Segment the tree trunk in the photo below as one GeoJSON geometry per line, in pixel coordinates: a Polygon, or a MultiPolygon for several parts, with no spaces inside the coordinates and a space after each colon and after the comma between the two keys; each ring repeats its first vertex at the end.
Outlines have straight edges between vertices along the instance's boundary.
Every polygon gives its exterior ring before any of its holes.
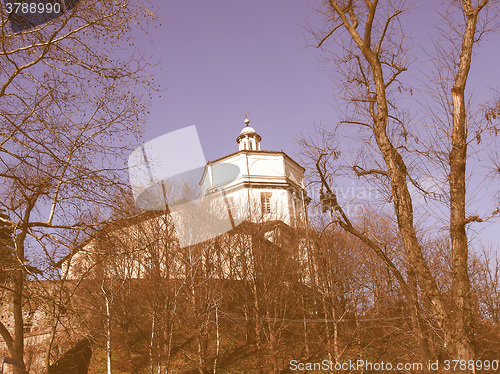
{"type": "MultiPolygon", "coordinates": [[[[13,303],[14,325],[14,350],[11,354],[13,358],[24,362],[24,325],[22,305],[22,297],[24,286],[24,277],[23,270],[15,270],[13,290],[13,303]]],[[[22,374],[26,373],[24,363],[22,367],[17,366],[13,366],[13,374],[22,374]]],[[[23,256],[19,258],[25,258],[23,256]]]]}
{"type": "MultiPolygon", "coordinates": [[[[415,336],[420,355],[424,362],[428,362],[434,358],[434,355],[430,352],[428,339],[424,321],[423,322],[421,315],[418,294],[418,286],[416,277],[411,265],[409,265],[407,273],[408,280],[407,281],[410,295],[413,298],[407,302],[409,309],[413,331],[415,336]]],[[[424,364],[424,373],[426,368],[424,364]]]]}
{"type": "Polygon", "coordinates": [[[337,2],[330,0],[330,4],[341,18],[344,25],[364,58],[370,67],[375,93],[370,96],[369,112],[373,122],[373,135],[387,167],[387,176],[390,180],[393,200],[397,222],[406,253],[406,258],[410,259],[422,289],[431,302],[435,318],[442,329],[448,331],[447,320],[447,308],[436,282],[429,269],[417,237],[414,221],[412,198],[407,185],[407,170],[406,165],[401,155],[392,143],[387,130],[389,114],[388,102],[386,94],[386,82],[379,52],[371,44],[372,25],[376,10],[377,1],[368,6],[367,23],[363,38],[356,29],[357,22],[350,23],[345,12],[337,2]]]}
{"type": "MultiPolygon", "coordinates": [[[[13,367],[13,374],[20,374],[27,373],[24,364],[24,330],[23,307],[24,277],[24,270],[23,263],[19,263],[20,270],[15,270],[13,289],[13,303],[14,325],[14,352],[12,352],[13,358],[22,361],[23,365],[22,367],[16,366],[13,367]]],[[[27,233],[27,229],[25,226],[15,240],[16,246],[16,253],[18,260],[24,262],[25,258],[25,250],[24,243],[27,233]]],[[[28,219],[35,202],[31,201],[26,212],[24,219],[26,223],[28,219]]]]}
{"type": "Polygon", "coordinates": [[[303,318],[303,325],[304,341],[304,345],[305,349],[306,359],[309,359],[310,355],[309,340],[308,336],[307,315],[306,309],[305,306],[304,297],[302,294],[301,300],[302,304],[303,318]]]}
{"type": "Polygon", "coordinates": [[[154,355],[155,333],[156,326],[156,314],[157,316],[156,309],[156,304],[153,311],[153,313],[151,327],[151,331],[149,347],[149,352],[150,374],[153,374],[154,370],[154,362],[155,364],[154,355]]]}
{"type": "Polygon", "coordinates": [[[276,313],[273,319],[271,316],[268,309],[266,313],[267,326],[269,333],[269,344],[270,352],[272,357],[273,371],[274,374],[279,374],[279,340],[278,333],[276,326],[277,322],[276,321],[276,313]]]}
{"type": "MultiPolygon", "coordinates": [[[[328,319],[328,314],[327,310],[326,299],[324,295],[323,296],[323,301],[322,299],[324,318],[325,328],[325,332],[327,340],[327,347],[326,352],[327,350],[328,360],[333,363],[332,350],[332,344],[331,340],[329,324],[328,319]]],[[[330,368],[328,372],[331,372],[330,368]]]]}
{"type": "MultiPolygon", "coordinates": [[[[453,301],[451,309],[445,302],[442,295],[423,255],[415,230],[412,199],[407,186],[407,168],[399,150],[395,148],[387,131],[389,112],[386,88],[390,81],[385,80],[379,48],[371,45],[372,28],[377,2],[366,2],[367,10],[364,34],[360,35],[357,30],[358,22],[351,2],[342,8],[338,2],[330,0],[330,4],[337,14],[370,68],[375,94],[368,93],[368,109],[373,122],[373,135],[387,167],[386,175],[391,183],[393,201],[399,229],[403,241],[407,259],[412,265],[420,286],[430,301],[435,318],[444,333],[445,345],[450,344],[452,359],[470,360],[474,358],[473,335],[470,306],[470,285],[467,260],[468,251],[465,227],[467,222],[465,213],[466,181],[465,169],[467,152],[466,126],[465,87],[470,67],[478,13],[489,1],[483,0],[474,9],[471,0],[462,0],[463,11],[466,18],[466,26],[463,36],[460,59],[452,90],[453,124],[451,139],[452,147],[449,157],[450,211],[450,235],[452,246],[452,297],[453,301]]],[[[418,309],[412,312],[414,328],[420,334],[419,321],[414,315],[418,309]]],[[[423,356],[427,355],[422,339],[417,337],[423,356]]],[[[410,295],[413,300],[409,300],[412,308],[416,308],[418,299],[410,295]]]]}
{"type": "Polygon", "coordinates": [[[166,356],[167,356],[166,361],[166,373],[169,373],[170,368],[171,356],[173,341],[173,336],[175,324],[175,318],[177,306],[177,293],[175,293],[174,296],[174,305],[172,310],[170,314],[169,312],[170,318],[168,336],[168,340],[166,356]]]}
{"type": "Polygon", "coordinates": [[[107,369],[107,374],[111,374],[112,373],[111,364],[111,320],[110,307],[110,303],[107,297],[106,298],[106,347],[107,369]]]}
{"type": "Polygon", "coordinates": [[[49,374],[51,350],[54,342],[57,331],[57,329],[59,321],[59,315],[56,319],[56,321],[52,327],[51,330],[50,340],[48,345],[47,348],[45,358],[45,366],[46,374],[49,374]]]}
{"type": "Polygon", "coordinates": [[[474,359],[472,313],[471,315],[470,282],[468,268],[468,241],[466,233],[466,169],[467,145],[465,89],[470,68],[478,15],[479,11],[489,2],[484,0],[479,6],[473,9],[470,1],[463,1],[463,10],[466,16],[466,28],[463,36],[461,54],[457,73],[451,92],[453,109],[452,113],[453,119],[451,141],[452,146],[449,157],[450,172],[449,176],[450,194],[450,236],[452,248],[452,271],[453,275],[452,292],[454,311],[452,315],[451,348],[452,358],[467,361],[474,359]]]}
{"type": "Polygon", "coordinates": [[[257,353],[257,370],[258,374],[264,374],[263,349],[262,326],[262,322],[260,316],[260,307],[258,297],[257,285],[253,279],[254,284],[253,285],[254,302],[255,322],[255,333],[257,353]]]}
{"type": "Polygon", "coordinates": [[[101,290],[103,293],[105,301],[105,309],[106,313],[105,318],[105,322],[106,344],[106,370],[107,374],[112,374],[111,357],[111,305],[113,296],[108,294],[109,290],[106,290],[105,285],[105,281],[104,279],[101,285],[101,290]]]}
{"type": "Polygon", "coordinates": [[[332,301],[331,305],[333,324],[333,343],[335,363],[339,362],[340,357],[339,353],[338,334],[338,324],[337,317],[335,309],[335,307],[332,301]]]}
{"type": "Polygon", "coordinates": [[[216,354],[214,360],[214,365],[213,374],[216,374],[217,370],[217,361],[220,351],[220,341],[219,322],[219,308],[218,304],[216,304],[215,309],[215,314],[216,334],[216,354]]]}

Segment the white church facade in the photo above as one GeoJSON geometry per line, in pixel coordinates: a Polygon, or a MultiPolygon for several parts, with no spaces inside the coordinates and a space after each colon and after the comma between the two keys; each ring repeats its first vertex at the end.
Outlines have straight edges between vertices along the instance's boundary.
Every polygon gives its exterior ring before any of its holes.
{"type": "MultiPolygon", "coordinates": [[[[154,252],[170,251],[170,276],[177,278],[184,274],[182,258],[186,247],[192,247],[198,243],[209,243],[216,238],[227,239],[227,235],[237,237],[243,242],[251,241],[243,226],[264,224],[262,230],[263,240],[273,242],[279,228],[284,226],[289,231],[304,228],[308,226],[307,206],[310,199],[306,193],[304,182],[304,168],[282,151],[267,151],[261,149],[261,138],[246,119],[246,125],[236,140],[239,148],[236,152],[207,163],[199,181],[202,196],[208,197],[208,201],[216,202],[217,214],[207,214],[192,208],[197,203],[189,202],[184,225],[187,231],[183,234],[178,223],[180,215],[178,207],[165,215],[165,211],[145,211],[137,215],[106,224],[97,235],[86,240],[61,262],[62,272],[67,279],[78,279],[93,272],[94,265],[101,262],[106,258],[113,263],[112,268],[124,278],[142,278],[147,272],[154,252]],[[203,240],[194,240],[188,245],[182,244],[189,235],[206,236],[203,240]],[[220,224],[224,217],[220,215],[221,207],[225,217],[230,217],[232,225],[227,225],[224,230],[220,224]],[[210,234],[210,225],[220,225],[213,230],[217,235],[210,234]],[[227,173],[228,168],[232,171],[238,173],[227,173]],[[208,218],[213,218],[212,224],[208,218]]],[[[232,258],[231,252],[237,250],[231,245],[226,248],[220,247],[221,257],[232,258]]],[[[225,260],[222,266],[229,274],[235,265],[225,260]]]]}
{"type": "Polygon", "coordinates": [[[281,221],[290,226],[306,226],[308,221],[307,212],[307,205],[310,199],[306,193],[304,182],[304,168],[282,151],[267,151],[261,149],[261,136],[249,124],[249,120],[245,119],[245,125],[236,140],[239,150],[236,152],[207,163],[200,182],[202,194],[206,196],[216,192],[223,191],[226,202],[233,216],[240,217],[239,221],[261,222],[266,221],[281,221]],[[230,181],[217,177],[219,169],[227,167],[227,165],[235,165],[239,171],[236,178],[232,177],[230,181]]]}

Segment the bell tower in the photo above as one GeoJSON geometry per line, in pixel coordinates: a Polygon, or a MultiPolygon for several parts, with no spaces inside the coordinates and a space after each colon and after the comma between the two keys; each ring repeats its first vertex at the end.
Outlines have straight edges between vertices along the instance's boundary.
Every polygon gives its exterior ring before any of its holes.
{"type": "Polygon", "coordinates": [[[257,134],[255,130],[249,126],[250,121],[247,117],[245,120],[245,127],[241,130],[240,134],[235,141],[239,144],[239,151],[245,150],[256,151],[260,151],[260,146],[261,136],[257,134]]]}

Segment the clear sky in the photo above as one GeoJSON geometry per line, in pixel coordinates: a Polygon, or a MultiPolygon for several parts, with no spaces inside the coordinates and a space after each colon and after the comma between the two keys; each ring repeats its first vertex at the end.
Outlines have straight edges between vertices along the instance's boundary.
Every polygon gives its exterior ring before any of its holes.
{"type": "MultiPolygon", "coordinates": [[[[237,151],[236,137],[244,125],[244,112],[248,111],[251,124],[262,137],[262,150],[283,150],[295,159],[298,151],[294,143],[294,136],[311,131],[314,124],[334,124],[339,120],[338,103],[334,95],[335,86],[328,72],[328,64],[319,60],[324,56],[307,42],[312,40],[307,25],[307,19],[319,19],[315,9],[322,2],[294,0],[219,0],[211,1],[192,0],[188,1],[155,1],[161,25],[149,29],[150,38],[142,41],[141,50],[152,57],[152,61],[158,61],[156,80],[165,91],[154,97],[146,124],[145,141],[186,126],[196,125],[206,159],[212,160],[237,151]]],[[[498,34],[487,39],[474,57],[470,88],[499,87],[498,64],[500,53],[496,39],[498,34]]],[[[424,50],[428,47],[428,33],[433,31],[422,26],[432,20],[432,8],[423,9],[423,4],[434,4],[429,0],[416,2],[421,5],[407,19],[413,46],[422,52],[413,64],[425,64],[424,50]]],[[[484,235],[500,242],[494,223],[484,235]]]]}
{"type": "Polygon", "coordinates": [[[320,121],[336,122],[337,116],[331,106],[334,101],[331,94],[333,88],[329,76],[322,70],[317,49],[306,47],[306,17],[313,11],[305,1],[260,0],[252,1],[219,0],[210,2],[196,0],[158,2],[161,26],[151,31],[151,48],[145,49],[156,58],[161,59],[161,69],[158,79],[165,92],[154,101],[146,129],[146,140],[172,130],[191,125],[197,125],[205,155],[209,161],[237,150],[236,138],[244,125],[244,112],[248,111],[251,124],[262,137],[262,148],[269,150],[281,150],[293,153],[293,135],[320,121]]]}

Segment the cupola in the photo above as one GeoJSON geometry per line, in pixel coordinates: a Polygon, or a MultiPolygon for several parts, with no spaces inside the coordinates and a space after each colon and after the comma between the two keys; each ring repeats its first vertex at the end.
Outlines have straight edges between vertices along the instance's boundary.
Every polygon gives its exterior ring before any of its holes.
{"type": "Polygon", "coordinates": [[[260,146],[261,136],[257,134],[255,130],[251,127],[249,125],[250,122],[249,119],[245,119],[245,127],[241,130],[240,134],[235,141],[239,144],[239,150],[260,150],[260,146]]]}

